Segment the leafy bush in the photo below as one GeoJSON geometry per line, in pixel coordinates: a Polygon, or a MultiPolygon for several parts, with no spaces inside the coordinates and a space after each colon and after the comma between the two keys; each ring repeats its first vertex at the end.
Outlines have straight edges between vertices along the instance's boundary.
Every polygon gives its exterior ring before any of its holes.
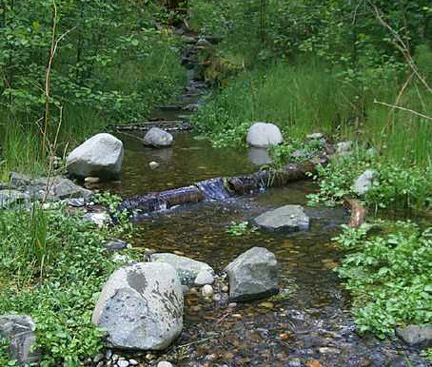
{"type": "Polygon", "coordinates": [[[344,250],[348,252],[337,271],[341,277],[346,279],[346,286],[353,296],[353,312],[360,332],[372,332],[382,337],[393,333],[395,325],[416,324],[429,324],[432,320],[432,286],[430,275],[432,268],[432,229],[420,230],[418,226],[410,222],[398,222],[394,223],[378,223],[383,233],[371,236],[367,235],[369,227],[365,225],[359,229],[345,227],[342,233],[336,240],[344,250]]]}
{"type": "Polygon", "coordinates": [[[319,192],[309,196],[311,203],[321,202],[331,206],[342,202],[344,196],[358,197],[358,194],[354,191],[353,184],[356,178],[366,170],[371,170],[377,173],[372,188],[360,199],[364,200],[365,204],[376,209],[403,209],[426,210],[432,203],[432,167],[410,166],[387,161],[381,157],[369,156],[365,150],[359,150],[352,155],[345,157],[340,157],[332,161],[325,167],[318,167],[318,172],[315,178],[319,180],[319,192]]]}
{"type": "MultiPolygon", "coordinates": [[[[43,353],[42,367],[53,367],[61,363],[68,367],[78,367],[83,359],[99,352],[103,345],[101,338],[103,331],[97,329],[91,322],[91,315],[99,293],[104,282],[116,266],[104,249],[103,241],[106,234],[95,230],[93,225],[74,216],[70,216],[62,209],[42,211],[36,214],[25,211],[0,211],[0,314],[12,313],[32,315],[37,325],[37,342],[43,353]],[[43,261],[43,274],[39,269],[43,261]]],[[[6,349],[1,347],[0,362],[4,357],[6,349]]]]}

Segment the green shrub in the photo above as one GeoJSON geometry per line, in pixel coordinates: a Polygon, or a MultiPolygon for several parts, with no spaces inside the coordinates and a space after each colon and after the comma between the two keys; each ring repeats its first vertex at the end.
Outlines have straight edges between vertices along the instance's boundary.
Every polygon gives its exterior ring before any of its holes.
{"type": "Polygon", "coordinates": [[[395,223],[377,223],[382,233],[377,235],[367,236],[369,227],[365,225],[359,229],[353,229],[345,227],[342,233],[336,240],[347,253],[337,271],[342,278],[346,279],[346,287],[353,296],[353,312],[360,332],[372,332],[382,337],[392,334],[396,325],[417,324],[429,324],[432,320],[432,286],[430,275],[432,268],[432,229],[420,230],[418,226],[410,222],[397,222],[395,223]]]}
{"type": "MultiPolygon", "coordinates": [[[[105,281],[115,268],[115,264],[104,249],[103,241],[106,234],[96,230],[93,225],[74,216],[68,216],[63,209],[43,210],[39,208],[31,212],[23,210],[9,211],[0,211],[0,314],[12,313],[27,314],[33,317],[37,325],[37,343],[43,354],[42,367],[53,367],[62,363],[69,367],[78,367],[85,358],[99,352],[103,346],[101,338],[103,331],[97,329],[91,322],[91,315],[99,293],[105,281]]],[[[1,362],[5,351],[4,346],[0,355],[1,362]]]]}

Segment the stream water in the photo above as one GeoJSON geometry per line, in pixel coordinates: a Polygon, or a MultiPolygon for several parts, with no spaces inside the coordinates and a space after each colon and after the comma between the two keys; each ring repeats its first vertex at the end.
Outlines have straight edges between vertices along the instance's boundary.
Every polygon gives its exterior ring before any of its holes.
{"type": "MultiPolygon", "coordinates": [[[[274,234],[255,232],[236,237],[226,232],[230,223],[248,220],[267,210],[288,204],[308,205],[306,195],[317,189],[312,182],[297,182],[283,188],[269,190],[258,195],[239,197],[222,201],[208,201],[187,205],[145,217],[137,223],[137,235],[133,242],[136,247],[149,248],[158,252],[173,252],[209,263],[218,273],[232,260],[246,250],[254,246],[264,246],[275,254],[279,263],[280,281],[283,298],[269,302],[257,301],[230,307],[224,302],[205,303],[198,294],[190,293],[186,298],[184,331],[179,340],[163,357],[178,366],[308,366],[373,367],[429,366],[415,350],[411,350],[397,340],[381,340],[368,336],[358,336],[350,312],[350,302],[334,270],[341,255],[331,239],[337,234],[340,224],[348,222],[348,213],[342,208],[307,208],[312,221],[311,231],[288,234],[274,234]]],[[[179,187],[210,178],[251,173],[268,160],[265,152],[253,150],[214,149],[208,142],[197,139],[189,132],[174,133],[175,145],[170,149],[152,149],[144,147],[139,139],[145,133],[138,133],[134,136],[119,134],[125,145],[125,156],[121,181],[105,187],[126,197],[179,187]],[[153,171],[148,165],[152,160],[161,164],[153,171]]],[[[176,114],[170,111],[169,119],[177,119],[176,114]]]]}

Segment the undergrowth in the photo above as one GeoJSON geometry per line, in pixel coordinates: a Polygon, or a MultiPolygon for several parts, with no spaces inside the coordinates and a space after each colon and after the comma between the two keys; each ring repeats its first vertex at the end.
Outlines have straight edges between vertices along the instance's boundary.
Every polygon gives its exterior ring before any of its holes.
{"type": "Polygon", "coordinates": [[[395,326],[404,326],[408,324],[427,324],[432,322],[432,284],[430,278],[430,274],[432,270],[432,229],[421,230],[417,225],[411,222],[381,222],[376,224],[378,234],[368,235],[371,226],[365,225],[358,229],[344,227],[343,231],[336,240],[347,253],[337,271],[341,277],[346,280],[345,286],[353,296],[353,313],[360,332],[372,332],[381,337],[393,334],[395,326]]]}
{"type": "MultiPolygon", "coordinates": [[[[42,367],[53,367],[61,364],[67,367],[78,367],[86,357],[97,354],[103,347],[102,330],[98,330],[91,322],[91,315],[99,293],[105,281],[117,266],[108,252],[104,250],[104,240],[108,233],[104,230],[97,230],[93,224],[85,221],[78,217],[69,215],[63,208],[48,210],[35,206],[31,212],[22,209],[0,211],[0,314],[28,314],[36,321],[37,345],[42,352],[42,367]]],[[[5,344],[0,349],[0,360],[5,367],[9,361],[5,344]]]]}

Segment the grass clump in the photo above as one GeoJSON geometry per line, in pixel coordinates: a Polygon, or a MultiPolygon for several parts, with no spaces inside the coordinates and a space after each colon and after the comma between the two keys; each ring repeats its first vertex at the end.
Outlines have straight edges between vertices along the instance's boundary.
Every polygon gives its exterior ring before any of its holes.
{"type": "MultiPolygon", "coordinates": [[[[0,314],[16,313],[29,315],[35,320],[37,327],[37,345],[43,354],[41,367],[53,367],[61,364],[68,367],[79,367],[85,358],[98,353],[104,347],[101,338],[103,332],[91,324],[91,315],[99,293],[105,281],[117,266],[104,249],[104,240],[106,233],[96,230],[93,224],[84,221],[79,217],[67,215],[65,209],[44,210],[36,205],[32,211],[18,210],[0,210],[0,314]]],[[[12,362],[8,360],[6,348],[4,344],[0,349],[0,361],[5,365],[12,362]]]]}
{"type": "Polygon", "coordinates": [[[354,229],[346,227],[336,240],[344,250],[348,253],[337,270],[340,276],[346,280],[346,286],[353,296],[353,313],[358,327],[361,332],[372,332],[381,337],[393,334],[395,325],[418,324],[426,324],[432,322],[432,284],[430,278],[430,274],[432,270],[432,229],[421,230],[418,226],[410,222],[382,222],[377,225],[382,230],[380,234],[371,236],[367,234],[370,227],[365,225],[358,229],[354,229]]]}

